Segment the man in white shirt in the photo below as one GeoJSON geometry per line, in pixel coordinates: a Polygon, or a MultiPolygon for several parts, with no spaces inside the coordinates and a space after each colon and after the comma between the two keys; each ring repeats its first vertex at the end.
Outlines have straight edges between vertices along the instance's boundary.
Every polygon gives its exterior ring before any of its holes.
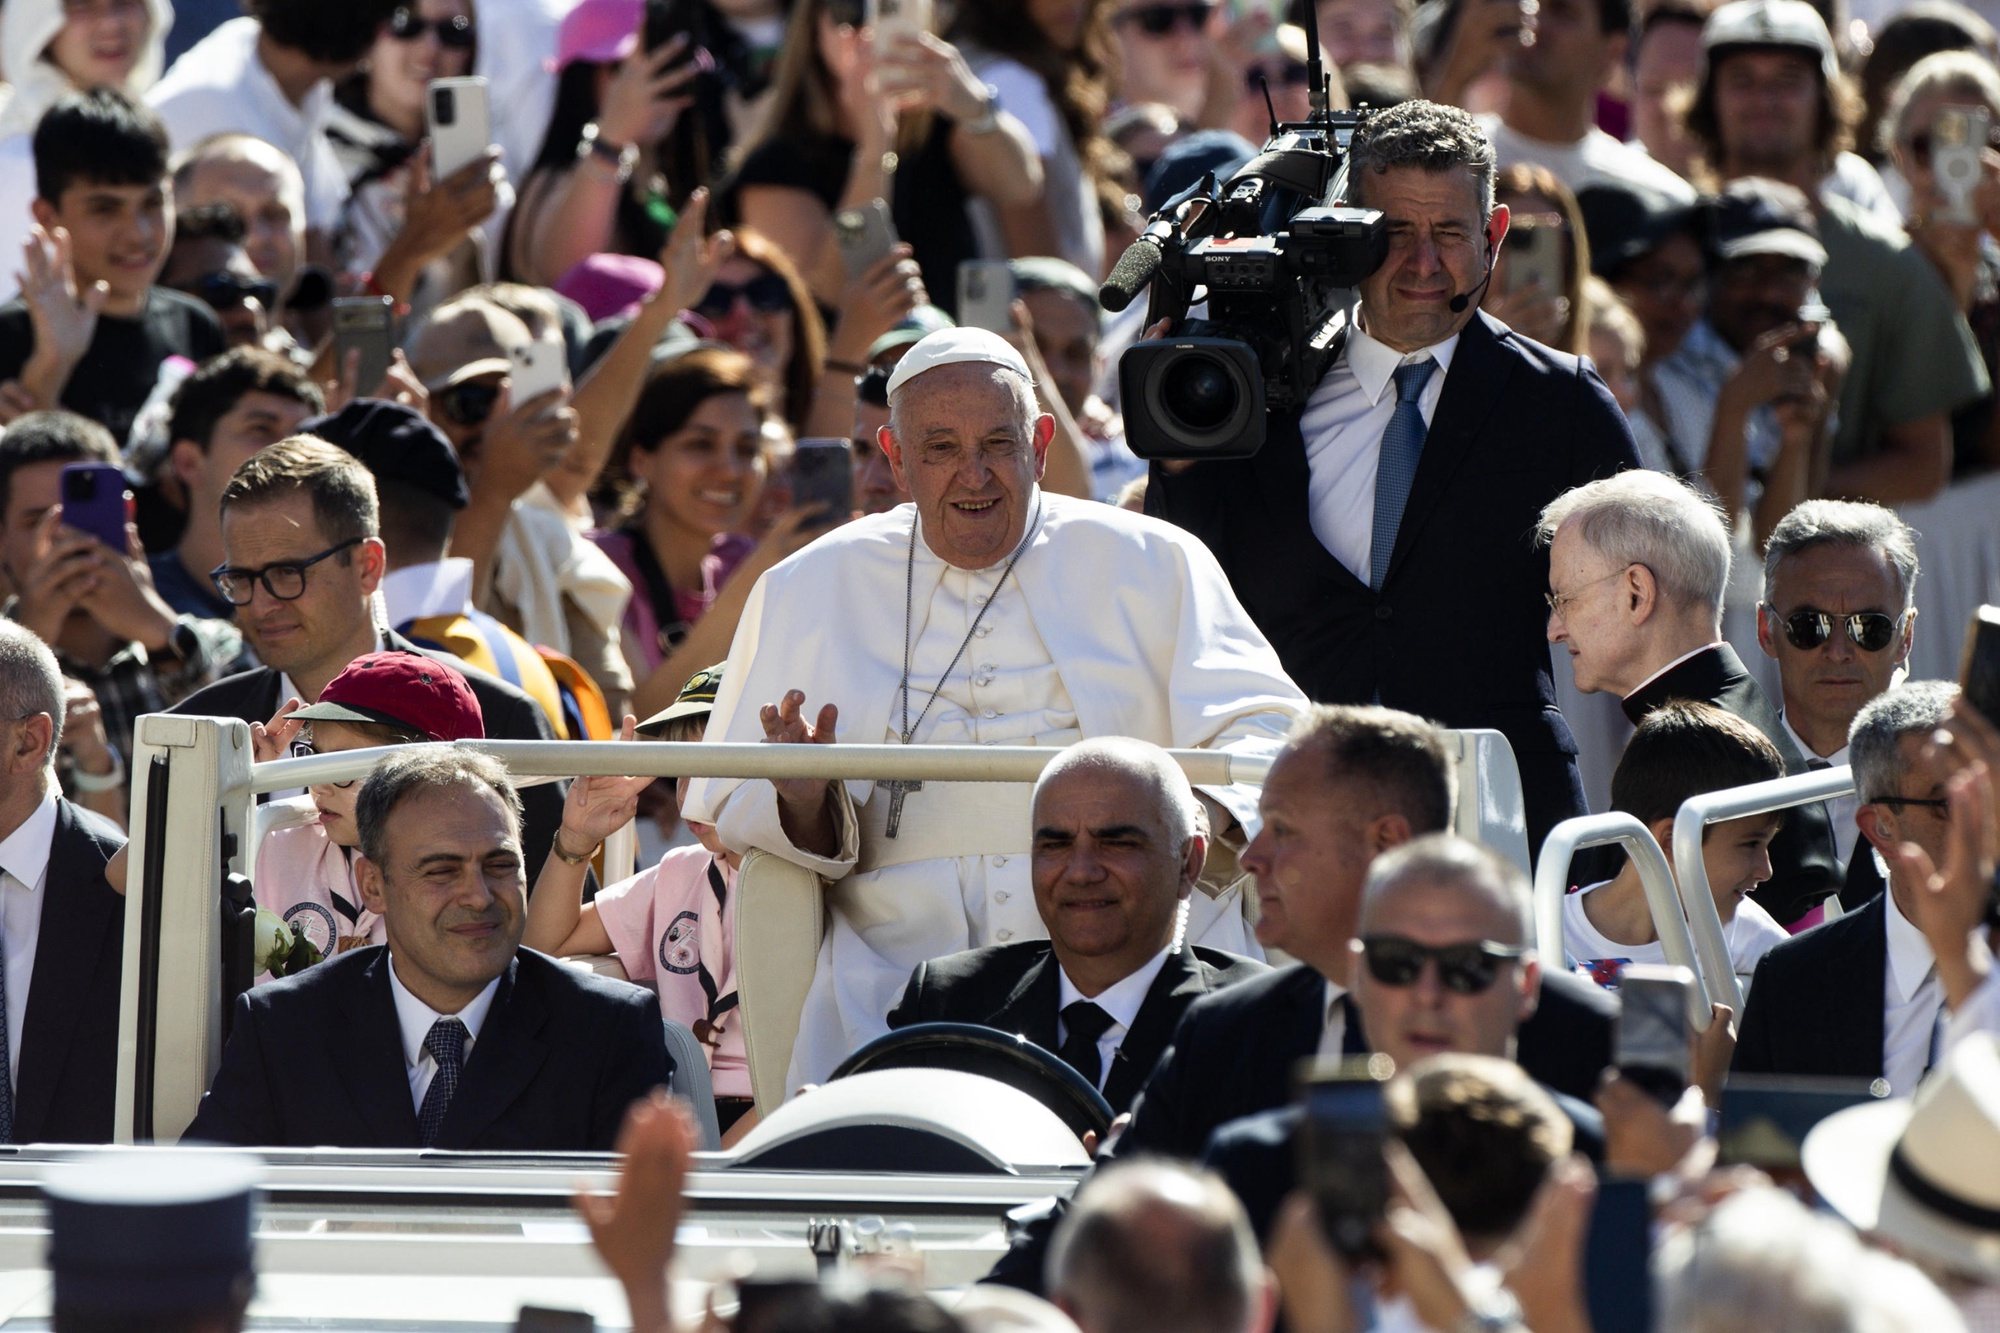
{"type": "Polygon", "coordinates": [[[1573,191],[1607,180],[1642,186],[1689,204],[1695,200],[1695,189],[1672,170],[1639,149],[1626,145],[1595,125],[1596,95],[1624,62],[1632,17],[1630,0],[1543,0],[1537,14],[1534,43],[1512,47],[1506,65],[1508,96],[1504,114],[1480,118],[1503,167],[1521,163],[1545,167],[1573,191]]]}
{"type": "MultiPolygon", "coordinates": [[[[1938,1056],[1945,995],[1931,948],[1916,923],[1917,896],[1927,890],[1891,856],[1888,889],[1861,908],[1777,947],[1761,963],[1743,1018],[1732,1068],[1739,1071],[1886,1079],[1893,1096],[1908,1096],[1938,1056]]],[[[1956,759],[1932,743],[1959,692],[1950,683],[1925,681],[1898,686],[1865,705],[1855,721],[1849,744],[1861,803],[1857,817],[1868,846],[1887,854],[1907,843],[1922,849],[1932,865],[1944,866],[1952,819],[1944,800],[1956,759]]]]}
{"type": "MultiPolygon", "coordinates": [[[[1909,655],[1915,620],[1914,589],[1920,569],[1913,531],[1894,511],[1869,503],[1816,499],[1797,506],[1778,523],[1766,545],[1763,598],[1758,611],[1758,639],[1763,652],[1777,661],[1782,685],[1782,724],[1811,769],[1848,764],[1848,736],[1861,709],[1888,689],[1909,655]]],[[[1826,802],[1837,851],[1849,880],[1841,895],[1846,909],[1855,910],[1882,887],[1873,857],[1863,855],[1854,819],[1861,800],[1858,792],[1826,802]]]]}
{"type": "Polygon", "coordinates": [[[1184,944],[1183,905],[1194,891],[1208,850],[1194,794],[1180,768],[1156,746],[1120,737],[1080,742],[1049,765],[1034,788],[1032,876],[1036,905],[1050,938],[969,950],[918,965],[888,1021],[892,1030],[920,1022],[969,1022],[1021,1033],[1066,1061],[1104,1094],[1114,1113],[1124,1111],[1162,1053],[1182,1013],[1200,995],[1268,971],[1262,964],[1230,953],[1184,944]]]}
{"type": "Polygon", "coordinates": [[[62,797],[53,767],[65,716],[63,679],[51,650],[36,635],[13,621],[0,622],[0,808],[0,1007],[5,1007],[0,1034],[0,1143],[107,1143],[113,1136],[125,901],[105,880],[104,865],[126,840],[117,827],[62,797]]]}

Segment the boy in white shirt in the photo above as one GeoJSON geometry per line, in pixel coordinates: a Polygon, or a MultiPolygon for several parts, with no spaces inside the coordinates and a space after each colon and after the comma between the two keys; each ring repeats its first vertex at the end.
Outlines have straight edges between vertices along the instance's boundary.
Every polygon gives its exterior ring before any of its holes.
{"type": "MultiPolygon", "coordinates": [[[[1694,795],[1781,777],[1784,762],[1769,740],[1745,720],[1706,703],[1676,701],[1657,709],[1640,724],[1622,756],[1612,779],[1612,807],[1645,822],[1673,867],[1672,830],[1679,807],[1694,795]]],[[[1736,974],[1746,989],[1759,959],[1788,935],[1762,907],[1745,896],[1772,875],[1768,846],[1780,827],[1781,815],[1772,813],[1716,823],[1704,830],[1703,863],[1736,974]]],[[[1577,970],[1614,991],[1625,965],[1667,961],[1636,866],[1629,857],[1615,878],[1574,890],[1563,903],[1564,947],[1577,970]]]]}

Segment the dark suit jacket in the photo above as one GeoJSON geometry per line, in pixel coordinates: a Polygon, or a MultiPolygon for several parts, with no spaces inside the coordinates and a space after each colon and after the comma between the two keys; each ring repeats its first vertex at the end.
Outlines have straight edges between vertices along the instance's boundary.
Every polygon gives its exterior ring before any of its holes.
{"type": "Polygon", "coordinates": [[[1146,508],[1201,536],[1227,572],[1238,597],[1273,644],[1289,674],[1316,702],[1386,704],[1459,728],[1494,727],[1507,735],[1521,769],[1531,843],[1536,849],[1554,822],[1585,812],[1572,735],[1556,704],[1546,630],[1547,555],[1532,539],[1540,509],[1573,486],[1638,464],[1626,418],[1589,364],[1526,339],[1481,312],[1463,329],[1425,442],[1382,591],[1376,594],[1319,543],[1309,522],[1309,466],[1297,416],[1269,419],[1267,442],[1250,460],[1204,461],[1175,476],[1153,468],[1146,508]]]}
{"type": "Polygon", "coordinates": [[[116,1091],[125,901],[105,880],[104,865],[127,838],[112,822],[59,798],[22,1037],[14,1099],[14,1143],[109,1143],[113,1136],[116,1091]]]}
{"type": "Polygon", "coordinates": [[[1777,945],[1760,960],[1746,1004],[1732,1063],[1733,1071],[1873,1079],[1882,1076],[1884,1031],[1883,986],[1887,960],[1885,896],[1879,894],[1859,910],[1777,945]]]}
{"type": "MultiPolygon", "coordinates": [[[[250,1146],[386,1148],[418,1148],[418,1125],[390,983],[388,949],[374,946],[340,956],[240,996],[220,1068],[184,1138],[250,1146]]],[[[630,1103],[669,1080],[671,1071],[657,999],[640,987],[581,972],[522,948],[503,975],[435,1144],[441,1150],[609,1151],[630,1103]]]]}
{"type": "MultiPolygon", "coordinates": [[[[1722,644],[1676,665],[1624,701],[1624,709],[1635,724],[1661,705],[1676,699],[1711,703],[1751,723],[1773,743],[1783,760],[1788,776],[1807,772],[1806,763],[1782,725],[1778,714],[1730,645],[1722,644]]],[[[1785,810],[1782,825],[1770,848],[1773,876],[1751,895],[1781,924],[1790,924],[1840,888],[1841,878],[1825,804],[1815,802],[1785,810]]]]}
{"type": "MultiPolygon", "coordinates": [[[[474,668],[450,654],[423,649],[390,630],[385,637],[390,649],[422,654],[443,661],[462,672],[480,705],[487,739],[553,740],[544,711],[523,691],[474,668]]],[[[266,665],[222,679],[180,701],[169,712],[193,716],[232,717],[255,723],[267,722],[283,702],[278,698],[281,673],[266,665]]],[[[546,783],[520,789],[524,812],[523,851],[528,885],[532,888],[560,823],[567,783],[546,783]]]]}
{"type": "MultiPolygon", "coordinates": [[[[1284,1106],[1292,1100],[1294,1065],[1316,1052],[1324,1027],[1325,979],[1302,963],[1259,976],[1196,1000],[1187,1010],[1168,1049],[1143,1088],[1127,1128],[1097,1159],[1099,1166],[1119,1157],[1151,1153],[1193,1160],[1201,1154],[1213,1132],[1225,1122],[1284,1106]]],[[[1544,969],[1540,1005],[1521,1032],[1519,1053],[1524,1069],[1551,1089],[1571,1092],[1592,1060],[1586,1090],[1593,1089],[1610,1056],[1616,1001],[1587,982],[1544,969]],[[1552,1067],[1528,1063],[1531,1051],[1557,1053],[1552,1067]]],[[[991,1272],[989,1280],[1040,1292],[1045,1248],[1061,1208],[1032,1223],[991,1272]]],[[[1349,1054],[1366,1051],[1360,1023],[1350,1006],[1343,1047],[1349,1054]]]]}
{"type": "MultiPolygon", "coordinates": [[[[1051,1052],[1057,1052],[1060,968],[1046,939],[969,950],[919,964],[895,1008],[887,1016],[891,1029],[922,1022],[946,1021],[981,1024],[1022,1035],[1051,1052]]],[[[1102,1089],[1115,1114],[1127,1109],[1166,1048],[1182,1015],[1198,997],[1270,971],[1265,964],[1222,951],[1193,946],[1168,954],[1114,1058],[1102,1089]]]]}

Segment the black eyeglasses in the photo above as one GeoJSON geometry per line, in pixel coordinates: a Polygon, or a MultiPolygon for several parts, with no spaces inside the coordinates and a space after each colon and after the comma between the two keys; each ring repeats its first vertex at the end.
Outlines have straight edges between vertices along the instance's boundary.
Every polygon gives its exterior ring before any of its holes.
{"type": "Polygon", "coordinates": [[[1844,625],[1846,634],[1855,645],[1867,652],[1879,652],[1891,645],[1903,617],[1879,612],[1862,612],[1836,616],[1816,610],[1800,610],[1782,620],[1785,638],[1797,649],[1810,650],[1820,647],[1833,636],[1836,621],[1844,625]]]}
{"type": "Polygon", "coordinates": [[[255,586],[259,581],[273,598],[280,601],[292,601],[302,596],[306,586],[306,571],[313,566],[361,543],[366,538],[358,537],[347,540],[303,560],[276,562],[253,570],[222,565],[211,571],[211,581],[219,594],[233,606],[248,606],[253,600],[255,586]]]}
{"type": "Polygon", "coordinates": [[[1400,988],[1415,984],[1427,962],[1436,962],[1440,983],[1453,993],[1463,995],[1481,994],[1492,986],[1501,964],[1519,959],[1528,951],[1522,946],[1508,946],[1484,940],[1437,947],[1423,945],[1405,937],[1389,935],[1368,936],[1359,943],[1370,976],[1380,984],[1400,988]]]}
{"type": "Polygon", "coordinates": [[[1215,4],[1196,1],[1191,3],[1167,3],[1140,5],[1115,15],[1114,22],[1135,24],[1146,35],[1160,37],[1168,35],[1178,24],[1198,33],[1203,29],[1216,8],[1215,4]]]}
{"type": "Polygon", "coordinates": [[[474,379],[461,382],[439,391],[435,398],[443,415],[454,424],[467,427],[479,425],[490,417],[502,391],[499,380],[474,379]]]}
{"type": "Polygon", "coordinates": [[[1870,803],[1900,808],[1913,806],[1929,808],[1937,812],[1936,817],[1940,819],[1948,818],[1949,801],[1945,798],[1916,798],[1896,796],[1877,797],[1870,803]]]}
{"type": "Polygon", "coordinates": [[[277,301],[277,286],[262,278],[249,278],[233,272],[223,270],[200,275],[182,289],[202,300],[214,311],[223,312],[235,310],[253,301],[266,311],[274,309],[277,301]]]}
{"type": "Polygon", "coordinates": [[[391,36],[400,41],[413,41],[421,39],[428,32],[435,32],[441,45],[449,49],[471,50],[476,38],[476,28],[470,16],[462,14],[443,19],[425,20],[408,8],[398,8],[391,17],[388,31],[391,36]]]}
{"type": "Polygon", "coordinates": [[[739,298],[747,301],[759,313],[776,313],[789,310],[792,304],[791,291],[783,278],[776,274],[767,272],[742,284],[713,283],[694,308],[695,312],[712,321],[726,316],[734,307],[739,298]]]}
{"type": "MultiPolygon", "coordinates": [[[[310,757],[318,753],[310,740],[298,739],[292,742],[288,750],[287,757],[294,758],[310,757]]],[[[318,784],[345,790],[353,787],[359,779],[350,779],[343,781],[337,781],[318,784]]]]}
{"type": "Polygon", "coordinates": [[[1281,65],[1272,67],[1252,65],[1245,72],[1245,84],[1247,89],[1254,92],[1267,82],[1273,85],[1299,87],[1309,85],[1310,71],[1308,65],[1288,61],[1281,65]]]}

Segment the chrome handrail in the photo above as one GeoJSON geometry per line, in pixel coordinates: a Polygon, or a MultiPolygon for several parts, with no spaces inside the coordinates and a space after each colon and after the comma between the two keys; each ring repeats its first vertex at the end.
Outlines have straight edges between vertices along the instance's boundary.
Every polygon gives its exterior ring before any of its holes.
{"type": "Polygon", "coordinates": [[[1676,816],[1673,833],[1674,863],[1680,870],[1677,880],[1683,910],[1693,926],[1696,947],[1711,972],[1718,968],[1728,980],[1721,996],[1741,1016],[1743,1001],[1708,880],[1702,852],[1703,833],[1708,824],[1777,811],[1845,795],[1854,790],[1852,770],[1844,765],[1695,796],[1684,802],[1676,816]]]}
{"type": "Polygon", "coordinates": [[[1710,989],[1678,897],[1672,869],[1650,830],[1635,817],[1622,811],[1564,819],[1549,832],[1537,861],[1533,889],[1536,945],[1545,965],[1568,966],[1561,912],[1572,858],[1581,849],[1618,844],[1635,860],[1653,921],[1668,961],[1691,969],[1696,983],[1689,996],[1689,1019],[1697,1031],[1705,1031],[1712,1020],[1710,989]]]}

